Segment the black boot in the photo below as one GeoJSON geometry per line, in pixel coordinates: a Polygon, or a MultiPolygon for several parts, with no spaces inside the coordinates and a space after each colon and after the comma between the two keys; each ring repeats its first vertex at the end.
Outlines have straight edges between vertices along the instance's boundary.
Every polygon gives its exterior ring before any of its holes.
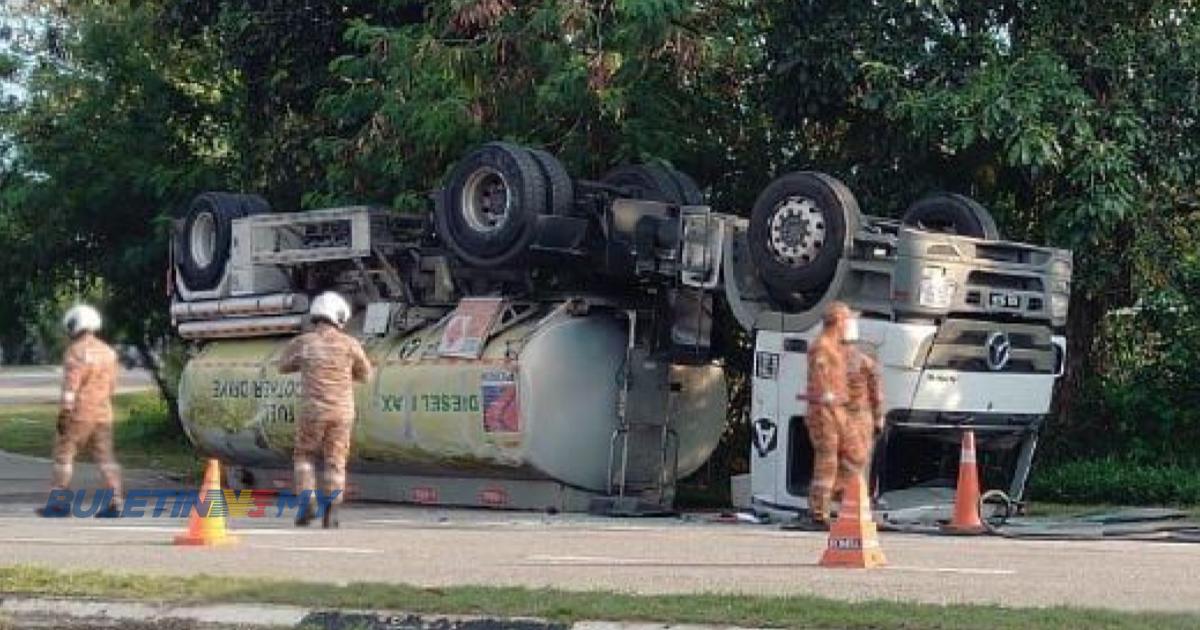
{"type": "Polygon", "coordinates": [[[336,510],[336,505],[332,503],[326,505],[323,517],[323,527],[327,529],[339,527],[339,522],[336,510]]]}
{"type": "Polygon", "coordinates": [[[58,504],[54,504],[39,508],[38,507],[35,511],[38,516],[45,518],[63,518],[70,515],[70,510],[69,506],[58,504]]]}
{"type": "Polygon", "coordinates": [[[96,518],[118,518],[121,516],[123,504],[118,501],[112,501],[104,510],[98,511],[95,515],[96,518]]]}
{"type": "Polygon", "coordinates": [[[294,524],[299,527],[305,527],[309,525],[313,519],[316,508],[316,503],[312,499],[302,505],[299,510],[294,524]]]}
{"type": "Polygon", "coordinates": [[[820,532],[829,531],[830,527],[829,521],[825,518],[818,517],[814,517],[810,515],[800,515],[790,521],[786,522],[781,525],[781,529],[791,531],[803,531],[820,532]]]}

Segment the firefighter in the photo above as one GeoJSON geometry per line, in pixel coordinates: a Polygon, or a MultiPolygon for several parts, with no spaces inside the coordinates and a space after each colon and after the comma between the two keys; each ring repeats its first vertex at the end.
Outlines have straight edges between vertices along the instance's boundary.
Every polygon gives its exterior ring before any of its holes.
{"type": "Polygon", "coordinates": [[[847,482],[855,480],[849,475],[864,474],[870,460],[876,437],[884,428],[884,413],[882,391],[882,376],[878,360],[856,345],[858,338],[856,320],[851,318],[845,338],[847,342],[845,347],[848,391],[846,410],[848,424],[847,437],[848,441],[842,449],[851,455],[839,469],[838,490],[844,489],[847,482]]]}
{"type": "Polygon", "coordinates": [[[306,526],[311,522],[317,507],[313,494],[316,487],[315,458],[320,454],[324,463],[325,490],[331,500],[324,508],[323,527],[338,527],[335,506],[342,502],[345,489],[346,466],[355,415],[353,381],[364,382],[370,378],[371,367],[359,342],[341,330],[352,315],[349,304],[338,293],[326,292],[315,298],[311,305],[310,316],[315,328],[291,340],[279,360],[280,373],[300,372],[302,393],[294,446],[294,473],[297,496],[310,498],[302,504],[296,520],[297,526],[306,526]]]}
{"type": "Polygon", "coordinates": [[[853,431],[847,407],[850,401],[848,372],[849,346],[857,337],[857,317],[843,302],[833,302],[827,309],[823,317],[823,329],[808,352],[808,377],[806,397],[809,411],[806,421],[813,450],[813,470],[809,495],[809,508],[812,526],[819,529],[827,529],[829,525],[829,506],[836,480],[863,473],[870,444],[864,441],[853,431]]]}
{"type": "MultiPolygon", "coordinates": [[[[78,450],[89,445],[95,462],[106,485],[112,494],[108,507],[96,513],[96,517],[113,518],[120,515],[123,501],[120,467],[114,456],[112,426],[113,418],[112,397],[115,391],[118,368],[117,353],[96,335],[103,323],[97,309],[82,303],[68,310],[63,319],[63,325],[70,339],[63,361],[63,382],[53,455],[52,485],[54,490],[64,490],[69,486],[73,473],[73,463],[78,450]]],[[[44,516],[65,516],[70,508],[48,506],[38,512],[44,516]]]]}

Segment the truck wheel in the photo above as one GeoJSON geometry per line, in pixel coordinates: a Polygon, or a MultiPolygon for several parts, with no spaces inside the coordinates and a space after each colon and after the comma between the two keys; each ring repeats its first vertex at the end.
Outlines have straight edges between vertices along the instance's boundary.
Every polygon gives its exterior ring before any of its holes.
{"type": "Polygon", "coordinates": [[[624,188],[632,198],[682,205],[696,205],[703,202],[703,197],[694,181],[684,173],[656,164],[642,164],[617,167],[605,174],[601,181],[608,185],[624,188]]]}
{"type": "Polygon", "coordinates": [[[270,207],[266,200],[257,195],[240,194],[221,192],[205,192],[194,198],[189,207],[182,232],[178,236],[176,249],[179,253],[177,265],[184,282],[190,290],[211,290],[219,285],[224,275],[230,253],[233,219],[270,212],[270,207]]]}
{"type": "Polygon", "coordinates": [[[999,240],[1001,236],[995,221],[987,209],[974,200],[962,195],[950,193],[938,193],[926,197],[912,204],[906,211],[901,221],[904,225],[927,231],[952,234],[987,240],[999,240]]]}
{"type": "Polygon", "coordinates": [[[546,182],[547,200],[547,207],[552,214],[559,216],[568,216],[574,213],[574,189],[572,180],[563,165],[555,156],[544,150],[529,147],[528,151],[538,165],[546,182]]]}
{"type": "Polygon", "coordinates": [[[450,175],[435,216],[439,234],[447,246],[468,264],[478,267],[497,267],[506,265],[525,253],[533,236],[537,217],[548,212],[547,182],[538,163],[525,148],[509,143],[493,142],[484,145],[457,163],[450,175]]]}
{"type": "Polygon", "coordinates": [[[767,286],[786,294],[820,289],[830,281],[846,248],[847,236],[858,229],[860,212],[856,199],[846,186],[835,178],[818,172],[796,172],[779,177],[760,193],[752,209],[748,237],[751,256],[760,277],[767,286]]]}
{"type": "Polygon", "coordinates": [[[670,173],[680,191],[683,202],[688,205],[704,205],[705,201],[705,197],[699,186],[694,179],[682,171],[671,169],[670,173]]]}

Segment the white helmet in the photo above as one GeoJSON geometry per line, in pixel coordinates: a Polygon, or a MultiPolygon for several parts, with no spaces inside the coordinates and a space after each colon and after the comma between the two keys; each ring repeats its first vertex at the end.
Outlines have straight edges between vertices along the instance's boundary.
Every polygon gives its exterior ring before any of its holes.
{"type": "Polygon", "coordinates": [[[70,337],[74,337],[85,332],[98,332],[102,325],[102,318],[96,309],[86,304],[79,304],[69,309],[63,319],[63,325],[70,337]]]}
{"type": "Polygon", "coordinates": [[[344,326],[351,316],[351,309],[345,298],[334,292],[325,292],[314,299],[311,304],[309,313],[312,320],[327,320],[339,328],[344,326]]]}

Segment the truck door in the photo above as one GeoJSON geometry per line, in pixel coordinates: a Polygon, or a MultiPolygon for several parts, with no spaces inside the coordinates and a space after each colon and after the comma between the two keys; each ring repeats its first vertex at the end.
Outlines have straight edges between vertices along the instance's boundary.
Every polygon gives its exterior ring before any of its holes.
{"type": "Polygon", "coordinates": [[[782,346],[782,336],[779,332],[759,331],[756,336],[751,394],[751,490],[755,503],[778,504],[778,479],[781,470],[786,468],[784,459],[781,454],[780,443],[783,439],[780,423],[779,408],[779,383],[782,346]]]}
{"type": "Polygon", "coordinates": [[[778,393],[781,440],[778,480],[780,495],[780,505],[796,508],[806,508],[813,467],[813,452],[805,420],[809,405],[803,397],[807,390],[808,353],[815,331],[811,330],[805,333],[784,335],[782,347],[778,393]]]}

